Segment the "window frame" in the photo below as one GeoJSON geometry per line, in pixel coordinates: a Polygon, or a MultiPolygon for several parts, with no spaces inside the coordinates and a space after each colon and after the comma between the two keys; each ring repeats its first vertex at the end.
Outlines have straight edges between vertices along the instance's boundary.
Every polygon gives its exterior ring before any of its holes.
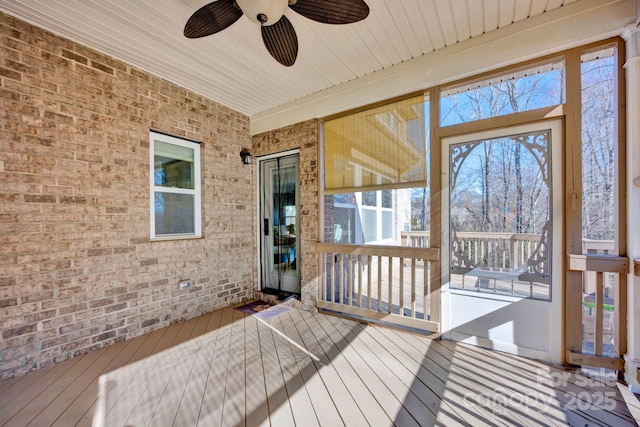
{"type": "Polygon", "coordinates": [[[150,191],[149,195],[150,211],[150,240],[155,241],[185,239],[195,239],[202,238],[202,210],[201,189],[202,185],[201,180],[201,145],[199,142],[168,134],[157,131],[151,130],[149,134],[149,153],[150,158],[149,175],[150,191]],[[159,186],[155,185],[155,143],[156,141],[193,150],[193,189],[174,187],[159,186]],[[155,197],[157,193],[190,195],[194,196],[193,209],[194,213],[193,220],[193,233],[157,234],[155,224],[156,215],[155,204],[155,197]]]}

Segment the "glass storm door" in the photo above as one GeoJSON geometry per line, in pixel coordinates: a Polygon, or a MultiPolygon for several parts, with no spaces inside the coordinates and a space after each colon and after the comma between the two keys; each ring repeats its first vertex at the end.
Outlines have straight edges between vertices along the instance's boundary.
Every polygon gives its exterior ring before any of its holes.
{"type": "Polygon", "coordinates": [[[260,165],[260,183],[261,273],[261,292],[272,293],[284,297],[301,292],[300,281],[299,254],[299,154],[261,160],[260,165]]]}
{"type": "Polygon", "coordinates": [[[443,284],[442,305],[444,334],[447,338],[558,363],[563,361],[562,274],[562,182],[561,167],[562,123],[558,120],[443,138],[442,171],[443,284]]]}

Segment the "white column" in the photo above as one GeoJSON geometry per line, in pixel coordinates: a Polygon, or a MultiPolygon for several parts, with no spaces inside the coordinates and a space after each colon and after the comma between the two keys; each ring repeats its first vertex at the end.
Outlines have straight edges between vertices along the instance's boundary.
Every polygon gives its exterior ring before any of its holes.
{"type": "Polygon", "coordinates": [[[631,261],[631,273],[628,277],[628,309],[627,316],[628,337],[627,341],[628,349],[625,359],[626,364],[625,379],[628,384],[638,384],[637,371],[640,366],[640,278],[636,278],[633,274],[633,258],[640,258],[640,219],[638,215],[640,211],[640,16],[637,16],[636,23],[628,26],[624,31],[622,35],[626,43],[627,60],[624,67],[626,71],[627,117],[627,192],[627,232],[628,254],[631,261]]]}

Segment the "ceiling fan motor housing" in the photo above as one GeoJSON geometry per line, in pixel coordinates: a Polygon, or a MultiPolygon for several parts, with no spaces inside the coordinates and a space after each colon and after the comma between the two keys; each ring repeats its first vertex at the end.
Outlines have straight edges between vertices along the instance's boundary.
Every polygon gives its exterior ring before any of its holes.
{"type": "Polygon", "coordinates": [[[275,24],[280,20],[288,6],[288,0],[236,0],[236,2],[244,14],[253,22],[259,25],[271,25],[275,24]]]}

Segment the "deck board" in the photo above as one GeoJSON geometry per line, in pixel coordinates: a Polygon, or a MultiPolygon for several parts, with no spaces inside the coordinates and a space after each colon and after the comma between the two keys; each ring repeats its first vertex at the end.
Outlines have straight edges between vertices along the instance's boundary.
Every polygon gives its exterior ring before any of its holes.
{"type": "Polygon", "coordinates": [[[388,348],[390,352],[394,353],[399,360],[406,360],[407,364],[414,363],[419,367],[415,374],[417,380],[428,386],[430,390],[434,392],[439,399],[446,403],[453,413],[470,425],[491,424],[500,425],[504,424],[491,413],[482,407],[470,408],[463,404],[469,392],[473,390],[474,384],[466,376],[455,380],[451,380],[449,371],[443,367],[449,364],[447,360],[438,358],[438,353],[432,350],[431,345],[435,347],[439,343],[432,342],[411,341],[416,336],[408,334],[399,334],[392,330],[379,328],[380,335],[386,339],[379,338],[380,344],[388,348]]]}
{"type": "Polygon", "coordinates": [[[45,388],[54,383],[60,378],[80,360],[80,358],[76,358],[61,363],[51,367],[45,368],[22,377],[5,381],[6,385],[1,389],[3,390],[0,394],[0,425],[4,425],[7,421],[19,411],[40,395],[45,388]]]}
{"type": "Polygon", "coordinates": [[[308,393],[313,406],[312,407],[320,425],[341,425],[342,421],[340,415],[329,391],[318,373],[314,360],[319,362],[319,357],[314,352],[307,348],[290,312],[286,312],[279,317],[285,333],[295,344],[297,350],[294,354],[299,371],[308,393]]]}
{"type": "Polygon", "coordinates": [[[366,383],[369,378],[359,375],[357,371],[347,358],[344,350],[348,347],[343,336],[339,335],[339,331],[332,327],[325,316],[308,316],[308,322],[314,322],[316,330],[320,336],[316,335],[316,339],[321,340],[323,336],[327,336],[330,340],[324,340],[323,346],[326,354],[336,351],[337,354],[333,357],[331,362],[339,374],[355,403],[360,409],[369,424],[372,425],[379,423],[386,425],[391,424],[391,418],[383,409],[366,383]]]}
{"type": "MultiPolygon", "coordinates": [[[[57,399],[62,395],[73,393],[79,393],[78,389],[74,387],[86,371],[90,371],[91,366],[98,360],[103,357],[105,352],[100,352],[96,351],[88,354],[76,363],[71,366],[62,376],[55,381],[45,386],[41,393],[36,396],[25,406],[20,409],[3,425],[10,426],[26,426],[50,407],[51,403],[57,399]]],[[[117,351],[117,344],[104,350],[108,352],[117,351]]],[[[57,417],[51,416],[48,420],[54,421],[57,417]]]]}
{"type": "MultiPolygon", "coordinates": [[[[279,316],[269,320],[269,323],[275,333],[276,348],[278,355],[278,361],[282,368],[285,378],[285,386],[287,390],[287,394],[295,423],[299,425],[308,426],[319,426],[314,406],[304,382],[298,361],[301,357],[304,358],[303,365],[310,363],[310,359],[294,345],[293,337],[288,335],[279,316]],[[296,350],[302,354],[296,358],[296,350]]],[[[317,410],[324,410],[320,406],[317,410]]]]}
{"type": "Polygon", "coordinates": [[[231,327],[233,316],[232,310],[224,309],[215,342],[215,350],[214,350],[207,375],[207,379],[201,399],[201,404],[198,416],[195,425],[208,426],[222,425],[222,418],[226,381],[226,372],[228,363],[231,331],[231,327]]]}
{"type": "Polygon", "coordinates": [[[636,425],[616,384],[588,381],[573,371],[508,354],[448,341],[437,341],[421,335],[359,323],[343,318],[291,309],[266,320],[227,307],[88,354],[27,375],[0,383],[0,425],[93,425],[233,426],[416,425],[636,425]],[[516,399],[496,407],[495,402],[478,403],[478,396],[492,397],[501,393],[505,396],[533,393],[544,401],[519,404],[516,399]],[[562,384],[551,384],[544,376],[571,373],[562,384]]]}
{"type": "Polygon", "coordinates": [[[222,309],[212,313],[207,318],[206,328],[201,336],[193,339],[198,340],[200,346],[195,359],[192,369],[188,375],[187,384],[179,399],[179,404],[172,424],[166,425],[188,426],[192,426],[196,425],[200,413],[202,400],[208,378],[209,371],[215,351],[215,347],[222,320],[222,309]]]}
{"type": "Polygon", "coordinates": [[[572,375],[573,381],[562,381],[553,387],[545,384],[548,377],[540,373],[546,371],[558,373],[569,372],[565,369],[542,365],[534,365],[525,359],[520,360],[499,352],[489,352],[484,349],[472,352],[467,348],[451,348],[452,343],[443,341],[443,346],[454,352],[458,357],[467,358],[480,356],[486,366],[491,366],[513,376],[521,376],[523,372],[529,374],[529,378],[518,378],[519,383],[528,381],[531,387],[556,401],[570,420],[575,420],[585,424],[592,423],[607,425],[623,426],[627,425],[631,426],[635,425],[632,416],[620,400],[624,400],[617,387],[583,377],[586,383],[600,383],[600,387],[580,387],[575,384],[576,375],[572,375]],[[604,392],[612,400],[604,400],[604,392]],[[541,381],[536,379],[541,375],[541,381]],[[618,410],[624,407],[624,411],[618,410]]]}
{"type": "Polygon", "coordinates": [[[408,411],[403,404],[404,396],[397,396],[388,387],[371,365],[367,361],[373,355],[369,352],[365,351],[361,353],[362,349],[355,346],[346,345],[345,341],[351,339],[353,333],[349,328],[344,326],[337,318],[326,318],[333,328],[340,332],[342,339],[340,343],[335,344],[361,378],[365,379],[367,386],[375,398],[377,403],[386,414],[389,419],[403,426],[419,425],[415,418],[408,411]]]}
{"type": "MultiPolygon", "coordinates": [[[[106,363],[102,369],[98,369],[98,366],[92,366],[92,370],[95,370],[95,374],[90,376],[88,372],[86,378],[91,380],[85,383],[86,386],[82,392],[70,394],[69,398],[75,398],[72,403],[61,405],[62,411],[53,426],[61,426],[69,425],[72,421],[74,425],[81,420],[94,405],[98,398],[98,380],[99,376],[110,371],[115,368],[122,366],[129,362],[133,354],[146,338],[145,336],[140,336],[119,344],[123,348],[110,359],[104,359],[106,363]]],[[[59,404],[54,401],[54,405],[59,404]]]]}
{"type": "Polygon", "coordinates": [[[334,355],[332,349],[329,349],[329,354],[327,354],[323,346],[321,341],[329,341],[327,336],[319,342],[316,334],[311,328],[316,326],[314,323],[310,322],[311,314],[298,311],[292,311],[291,317],[298,330],[306,348],[320,360],[312,360],[324,385],[329,392],[342,421],[346,425],[367,425],[366,419],[347,388],[341,375],[335,368],[331,361],[334,355]]]}

